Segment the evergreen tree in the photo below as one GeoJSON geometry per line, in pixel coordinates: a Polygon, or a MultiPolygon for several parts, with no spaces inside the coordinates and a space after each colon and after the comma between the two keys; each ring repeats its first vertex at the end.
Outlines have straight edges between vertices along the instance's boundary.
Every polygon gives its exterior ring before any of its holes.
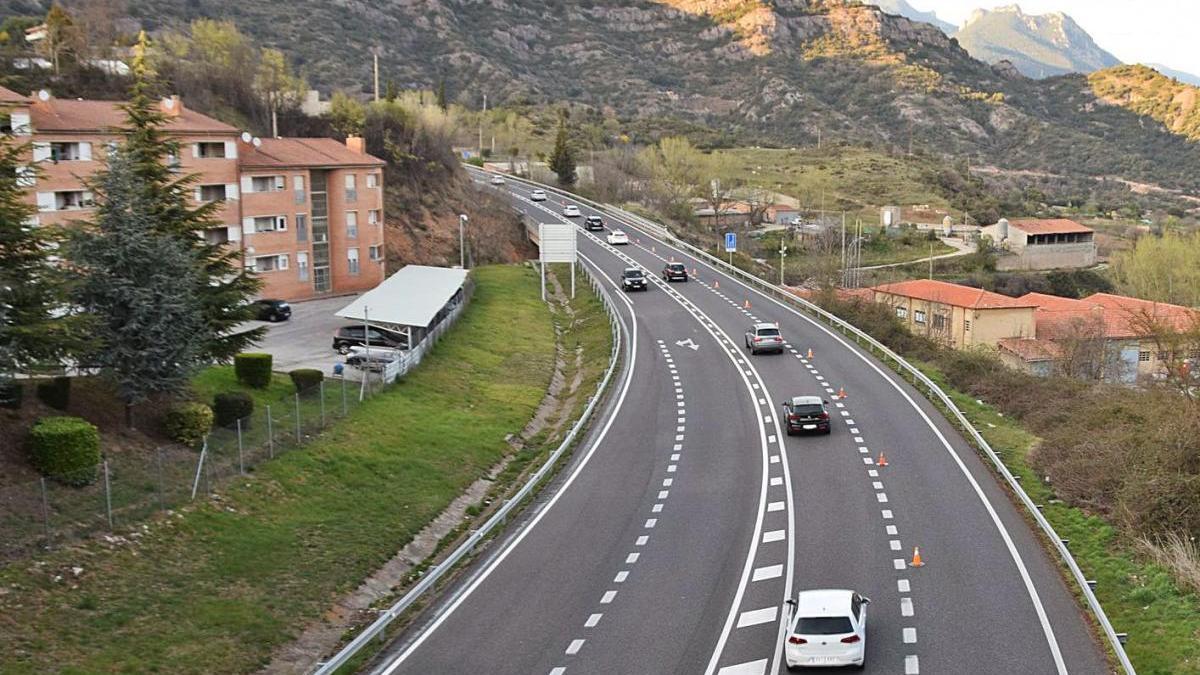
{"type": "Polygon", "coordinates": [[[549,168],[556,174],[559,184],[568,187],[574,185],[577,179],[574,151],[569,140],[569,132],[567,122],[567,116],[564,112],[560,117],[555,143],[549,162],[549,168]]]}
{"type": "Polygon", "coordinates": [[[173,233],[162,230],[158,221],[163,206],[142,178],[139,153],[124,145],[110,156],[107,167],[90,182],[97,204],[94,223],[73,230],[68,247],[71,262],[83,277],[76,291],[76,302],[94,318],[94,349],[88,361],[113,380],[125,405],[126,426],[133,427],[132,407],[155,394],[181,392],[188,384],[190,376],[210,348],[211,330],[206,324],[205,309],[197,290],[204,276],[196,266],[195,251],[173,233]]]}
{"type": "Polygon", "coordinates": [[[32,224],[37,210],[25,201],[28,188],[25,182],[33,177],[33,169],[27,167],[27,146],[16,143],[11,135],[0,136],[0,378],[27,371],[39,363],[56,364],[78,346],[84,331],[81,316],[64,314],[67,303],[65,276],[62,268],[51,263],[50,254],[59,245],[58,231],[32,224]]]}
{"type": "Polygon", "coordinates": [[[436,94],[436,102],[439,108],[446,112],[448,105],[446,91],[446,83],[444,77],[439,80],[438,88],[436,94]]]}
{"type": "Polygon", "coordinates": [[[165,130],[168,120],[158,107],[157,98],[152,95],[145,59],[146,40],[143,33],[133,63],[134,82],[129,101],[121,106],[126,116],[125,126],[120,130],[133,177],[144,198],[139,203],[147,209],[148,221],[156,232],[175,237],[191,254],[196,272],[192,277],[196,284],[193,290],[199,301],[204,322],[202,332],[205,337],[205,347],[199,353],[200,359],[224,362],[262,338],[266,330],[261,328],[243,332],[233,332],[237,325],[254,317],[248,302],[261,286],[261,281],[246,271],[240,260],[240,252],[220,244],[210,243],[203,237],[206,230],[222,225],[214,216],[220,202],[210,202],[193,207],[189,202],[198,175],[176,177],[167,166],[168,154],[179,155],[179,145],[165,130]]]}

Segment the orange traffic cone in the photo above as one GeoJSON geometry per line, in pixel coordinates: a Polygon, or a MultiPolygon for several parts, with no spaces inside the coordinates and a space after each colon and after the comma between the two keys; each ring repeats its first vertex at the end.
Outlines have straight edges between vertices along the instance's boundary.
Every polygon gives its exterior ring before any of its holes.
{"type": "Polygon", "coordinates": [[[810,347],[807,351],[807,359],[813,359],[813,351],[810,347]]]}
{"type": "Polygon", "coordinates": [[[751,308],[751,304],[749,300],[748,299],[744,301],[744,309],[749,309],[751,308]]]}
{"type": "Polygon", "coordinates": [[[693,268],[692,272],[692,276],[694,277],[698,277],[698,273],[696,268],[693,268]]]}
{"type": "Polygon", "coordinates": [[[885,467],[889,464],[885,454],[881,451],[877,462],[877,466],[881,467],[885,467]]]}
{"type": "Polygon", "coordinates": [[[919,549],[919,547],[914,547],[914,552],[912,561],[909,564],[910,567],[922,567],[925,563],[922,561],[919,549]]]}
{"type": "Polygon", "coordinates": [[[656,252],[656,247],[652,245],[652,253],[655,252],[656,252]]]}
{"type": "Polygon", "coordinates": [[[714,280],[713,287],[715,289],[719,289],[719,280],[714,280]]]}
{"type": "Polygon", "coordinates": [[[839,387],[839,390],[837,396],[836,394],[836,398],[840,399],[844,399],[847,398],[847,395],[844,389],[845,388],[839,387]]]}

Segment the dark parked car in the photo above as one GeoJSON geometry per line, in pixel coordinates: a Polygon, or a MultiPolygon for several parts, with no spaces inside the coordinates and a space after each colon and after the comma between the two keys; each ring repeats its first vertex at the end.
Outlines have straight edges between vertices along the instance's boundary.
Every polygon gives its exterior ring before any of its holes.
{"type": "Polygon", "coordinates": [[[817,396],[796,396],[790,401],[782,404],[785,410],[786,418],[786,430],[788,435],[809,432],[828,434],[831,432],[831,425],[830,416],[826,406],[828,402],[817,396]]]}
{"type": "Polygon", "coordinates": [[[623,291],[641,290],[648,290],[649,286],[642,270],[637,268],[627,268],[622,272],[621,281],[623,291]]]}
{"type": "MultiPolygon", "coordinates": [[[[366,346],[367,342],[365,338],[367,334],[364,326],[359,324],[338,327],[333,340],[333,349],[342,354],[349,354],[351,346],[366,346]]],[[[407,335],[378,327],[372,326],[369,333],[370,341],[370,346],[394,349],[408,349],[407,335]]]]}
{"type": "Polygon", "coordinates": [[[257,301],[253,305],[256,319],[263,321],[276,322],[288,320],[291,316],[292,312],[291,306],[286,301],[277,299],[262,299],[257,301]]]}
{"type": "Polygon", "coordinates": [[[605,228],[601,217],[596,215],[590,215],[585,218],[585,228],[589,231],[601,231],[605,228]]]}
{"type": "Polygon", "coordinates": [[[687,282],[689,277],[686,266],[682,263],[669,263],[663,268],[662,275],[663,279],[669,282],[674,281],[678,281],[687,282]]]}

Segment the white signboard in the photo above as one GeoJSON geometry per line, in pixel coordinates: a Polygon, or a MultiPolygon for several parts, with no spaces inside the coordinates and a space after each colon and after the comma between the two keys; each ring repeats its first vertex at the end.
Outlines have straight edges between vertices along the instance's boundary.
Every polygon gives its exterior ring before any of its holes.
{"type": "Polygon", "coordinates": [[[540,261],[544,263],[575,263],[577,259],[576,250],[576,225],[555,223],[551,224],[541,223],[539,229],[540,261]]]}

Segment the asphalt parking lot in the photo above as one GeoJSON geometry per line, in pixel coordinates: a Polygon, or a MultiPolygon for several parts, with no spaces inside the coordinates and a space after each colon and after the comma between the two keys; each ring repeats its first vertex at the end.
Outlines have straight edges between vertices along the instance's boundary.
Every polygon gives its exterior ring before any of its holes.
{"type": "MultiPolygon", "coordinates": [[[[274,323],[254,321],[245,324],[246,328],[261,326],[268,327],[267,335],[255,349],[273,354],[273,369],[278,372],[285,372],[299,368],[316,368],[329,375],[333,372],[334,365],[343,362],[343,357],[332,349],[332,341],[335,330],[351,321],[335,316],[335,312],[353,302],[357,296],[349,295],[291,303],[292,315],[288,321],[274,323]]],[[[354,368],[346,368],[344,374],[347,379],[359,379],[361,373],[354,368]]]]}

